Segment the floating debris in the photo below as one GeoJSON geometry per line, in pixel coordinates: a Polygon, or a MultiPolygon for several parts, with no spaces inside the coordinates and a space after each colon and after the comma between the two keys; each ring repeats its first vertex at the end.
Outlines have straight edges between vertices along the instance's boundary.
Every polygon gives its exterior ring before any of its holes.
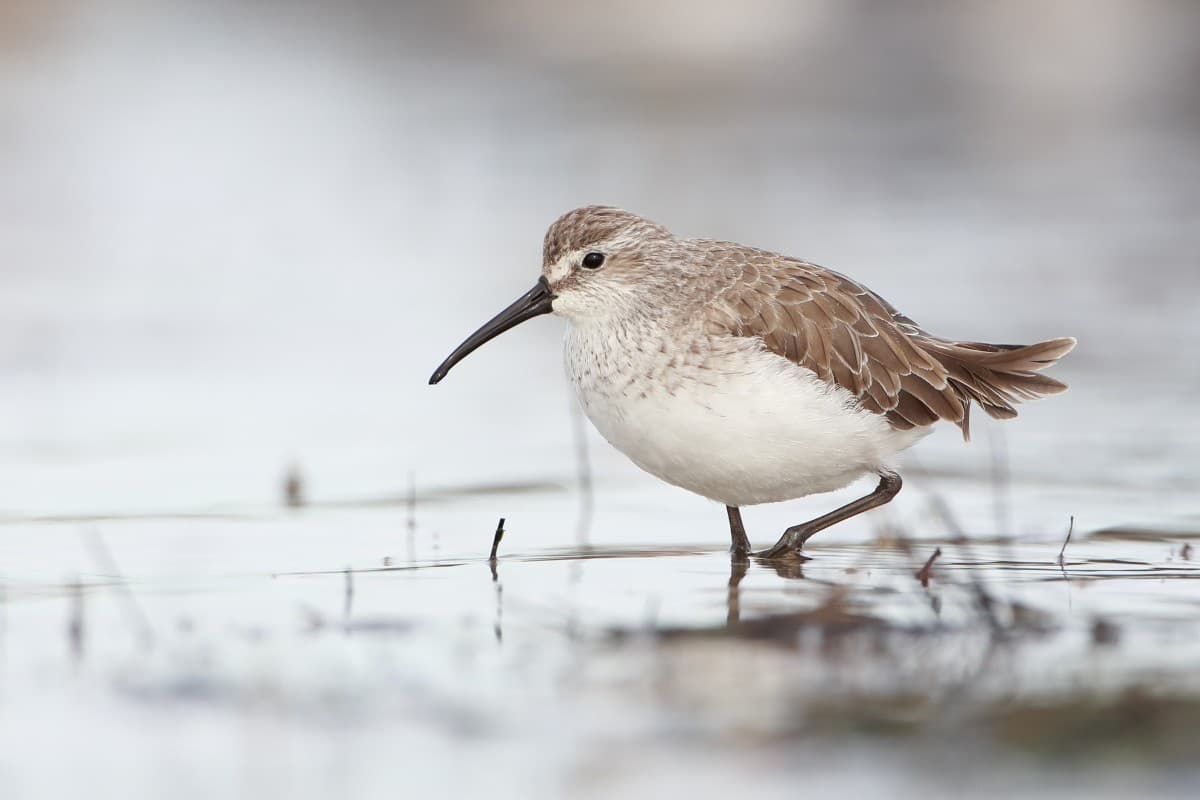
{"type": "Polygon", "coordinates": [[[284,505],[289,508],[300,508],[306,506],[305,482],[302,474],[298,466],[293,465],[288,470],[285,476],[283,488],[284,500],[284,505]]]}

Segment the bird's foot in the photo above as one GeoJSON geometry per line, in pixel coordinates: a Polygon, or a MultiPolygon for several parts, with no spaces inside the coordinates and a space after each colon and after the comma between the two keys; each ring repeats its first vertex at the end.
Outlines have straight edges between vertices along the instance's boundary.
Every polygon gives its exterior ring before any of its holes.
{"type": "Polygon", "coordinates": [[[816,531],[809,531],[801,525],[796,527],[787,529],[777,542],[772,547],[753,553],[755,557],[764,560],[778,560],[782,559],[806,561],[811,559],[802,552],[803,543],[816,531]]]}

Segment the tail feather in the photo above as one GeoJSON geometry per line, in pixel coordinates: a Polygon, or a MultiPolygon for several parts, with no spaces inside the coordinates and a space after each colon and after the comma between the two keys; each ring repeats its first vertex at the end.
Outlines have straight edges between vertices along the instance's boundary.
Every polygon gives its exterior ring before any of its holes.
{"type": "MultiPolygon", "coordinates": [[[[1013,404],[1046,395],[1060,393],[1068,388],[1065,383],[1038,373],[1056,362],[1074,348],[1076,340],[1067,336],[1024,346],[936,340],[927,344],[947,371],[947,380],[964,402],[968,412],[970,400],[974,402],[993,418],[1008,419],[1018,415],[1013,404]]],[[[960,424],[965,438],[969,439],[969,414],[965,413],[960,424]]]]}

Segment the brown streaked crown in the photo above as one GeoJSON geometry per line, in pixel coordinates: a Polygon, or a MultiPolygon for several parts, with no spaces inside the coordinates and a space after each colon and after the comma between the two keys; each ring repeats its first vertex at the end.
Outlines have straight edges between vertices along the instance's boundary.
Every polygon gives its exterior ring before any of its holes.
{"type": "Polygon", "coordinates": [[[549,265],[556,263],[563,254],[582,249],[607,241],[619,236],[635,241],[644,241],[673,238],[665,227],[639,216],[615,207],[599,205],[591,205],[569,211],[552,224],[545,235],[543,252],[544,264],[549,265]]]}

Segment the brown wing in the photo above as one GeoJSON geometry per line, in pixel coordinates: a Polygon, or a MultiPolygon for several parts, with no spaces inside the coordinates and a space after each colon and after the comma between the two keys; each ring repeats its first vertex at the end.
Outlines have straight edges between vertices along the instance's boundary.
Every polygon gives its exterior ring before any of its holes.
{"type": "Polygon", "coordinates": [[[738,245],[714,242],[709,245],[709,256],[731,281],[714,299],[719,328],[734,335],[760,338],[767,348],[852,393],[865,409],[885,415],[894,428],[907,429],[946,420],[957,424],[968,438],[970,402],[978,402],[992,417],[1015,417],[1014,401],[1064,390],[1066,385],[1037,373],[1073,347],[1073,339],[1058,339],[1025,347],[942,340],[927,333],[880,297],[849,278],[819,266],[738,245]]]}

